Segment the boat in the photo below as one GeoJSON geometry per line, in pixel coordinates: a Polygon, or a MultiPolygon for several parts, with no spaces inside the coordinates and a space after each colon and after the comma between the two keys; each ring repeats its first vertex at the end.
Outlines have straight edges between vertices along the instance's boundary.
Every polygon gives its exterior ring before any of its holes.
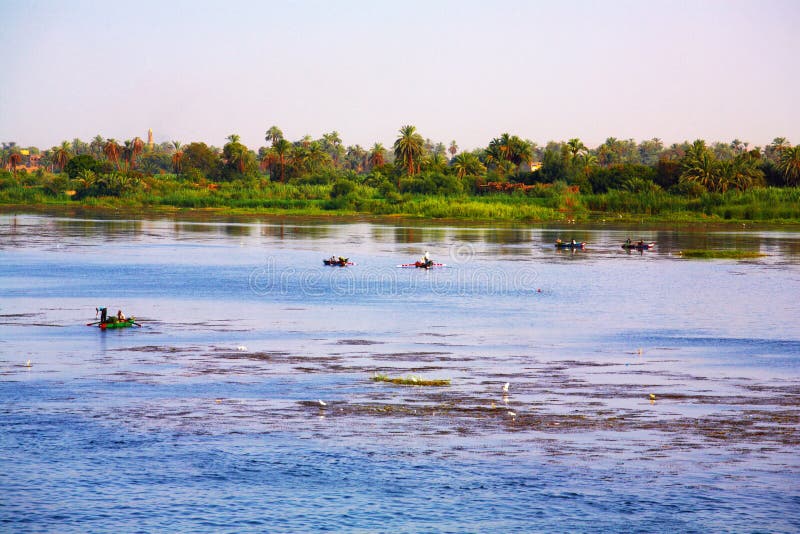
{"type": "Polygon", "coordinates": [[[352,261],[351,263],[348,258],[341,257],[335,258],[337,257],[332,257],[328,259],[323,259],[323,264],[327,266],[338,266],[343,267],[347,266],[354,265],[352,261]]]}
{"type": "Polygon", "coordinates": [[[104,330],[108,329],[125,328],[133,326],[140,326],[135,321],[135,317],[131,317],[127,319],[122,321],[116,320],[112,321],[102,322],[97,325],[100,329],[104,330]]]}
{"type": "Polygon", "coordinates": [[[569,242],[557,241],[554,246],[558,249],[583,249],[588,244],[585,242],[569,242]]]}
{"type": "Polygon", "coordinates": [[[415,261],[417,262],[406,264],[402,264],[398,267],[407,268],[422,268],[427,269],[435,267],[443,267],[447,265],[443,263],[435,263],[431,261],[425,262],[419,261],[415,261]]]}
{"type": "Polygon", "coordinates": [[[646,250],[654,247],[657,244],[654,242],[645,243],[624,243],[620,246],[626,250],[646,250]]]}
{"type": "Polygon", "coordinates": [[[126,318],[119,318],[116,316],[109,316],[105,307],[98,307],[95,311],[100,313],[100,320],[91,323],[87,323],[87,326],[96,326],[103,330],[110,329],[125,328],[133,326],[142,326],[136,322],[133,316],[126,318]]]}

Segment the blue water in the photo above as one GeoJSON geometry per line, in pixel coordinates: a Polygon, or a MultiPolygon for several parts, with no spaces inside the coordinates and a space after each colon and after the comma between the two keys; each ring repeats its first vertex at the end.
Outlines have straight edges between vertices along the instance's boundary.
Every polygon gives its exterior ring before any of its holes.
{"type": "Polygon", "coordinates": [[[658,251],[629,255],[617,248],[629,230],[611,228],[571,230],[592,245],[585,253],[556,253],[547,244],[570,229],[484,228],[256,221],[206,222],[84,220],[28,215],[0,215],[0,529],[7,531],[419,531],[424,532],[527,531],[751,531],[794,532],[800,530],[800,464],[796,457],[800,387],[800,275],[797,233],[652,231],[642,236],[660,243],[658,251]],[[756,261],[686,261],[675,253],[701,240],[715,245],[762,250],[769,255],[756,261]],[[143,328],[104,332],[87,327],[98,304],[136,315],[143,328]],[[408,388],[370,381],[373,372],[452,379],[448,389],[408,388]],[[398,267],[427,251],[448,266],[428,272],[398,267]],[[347,254],[357,263],[349,269],[322,268],[322,257],[347,254]],[[501,395],[504,382],[511,382],[510,396],[501,395]],[[752,426],[731,426],[750,418],[752,426]]]}

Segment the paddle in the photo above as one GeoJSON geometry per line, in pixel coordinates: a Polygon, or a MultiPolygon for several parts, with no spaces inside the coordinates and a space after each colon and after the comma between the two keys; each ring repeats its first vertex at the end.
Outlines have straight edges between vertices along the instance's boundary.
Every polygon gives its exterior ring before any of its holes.
{"type": "Polygon", "coordinates": [[[86,326],[91,326],[96,324],[100,324],[102,322],[100,321],[94,321],[96,322],[87,323],[86,326]]]}

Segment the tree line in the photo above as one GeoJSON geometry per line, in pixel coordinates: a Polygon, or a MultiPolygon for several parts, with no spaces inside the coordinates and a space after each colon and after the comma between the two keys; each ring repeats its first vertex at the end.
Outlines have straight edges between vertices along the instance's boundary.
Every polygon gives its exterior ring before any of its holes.
{"type": "Polygon", "coordinates": [[[447,144],[424,138],[412,124],[401,127],[390,149],[377,142],[367,149],[357,144],[345,146],[336,130],[315,139],[308,135],[290,142],[275,125],[265,131],[265,145],[255,150],[243,145],[239,136],[232,133],[220,149],[202,142],[183,143],[174,141],[147,146],[139,136],[122,142],[98,135],[88,142],[76,139],[45,150],[2,142],[0,165],[17,180],[36,160],[38,171],[66,175],[83,195],[120,194],[136,185],[143,177],[170,174],[194,183],[267,180],[281,183],[336,184],[343,194],[351,184],[367,184],[387,192],[449,194],[484,191],[488,183],[550,184],[558,182],[577,187],[584,193],[602,193],[614,190],[637,192],[663,190],[683,195],[751,189],[764,186],[791,187],[800,185],[800,145],[793,146],[781,136],[765,147],[753,147],[737,139],[728,143],[699,140],[666,146],[657,138],[639,142],[610,137],[594,149],[586,146],[579,138],[548,142],[544,146],[505,132],[481,148],[462,152],[455,140],[447,144]]]}

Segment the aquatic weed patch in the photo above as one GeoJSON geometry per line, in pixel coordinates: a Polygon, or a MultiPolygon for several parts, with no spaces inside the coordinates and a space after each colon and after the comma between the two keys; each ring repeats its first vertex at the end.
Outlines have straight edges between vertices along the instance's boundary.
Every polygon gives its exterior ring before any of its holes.
{"type": "Polygon", "coordinates": [[[424,379],[418,376],[398,377],[389,377],[388,375],[380,374],[375,374],[371,379],[376,382],[385,382],[399,385],[420,386],[425,386],[438,387],[449,386],[451,382],[449,379],[424,379]]]}
{"type": "Polygon", "coordinates": [[[692,249],[682,251],[681,255],[686,258],[697,259],[752,259],[766,256],[764,254],[752,251],[736,250],[697,250],[692,249]]]}

